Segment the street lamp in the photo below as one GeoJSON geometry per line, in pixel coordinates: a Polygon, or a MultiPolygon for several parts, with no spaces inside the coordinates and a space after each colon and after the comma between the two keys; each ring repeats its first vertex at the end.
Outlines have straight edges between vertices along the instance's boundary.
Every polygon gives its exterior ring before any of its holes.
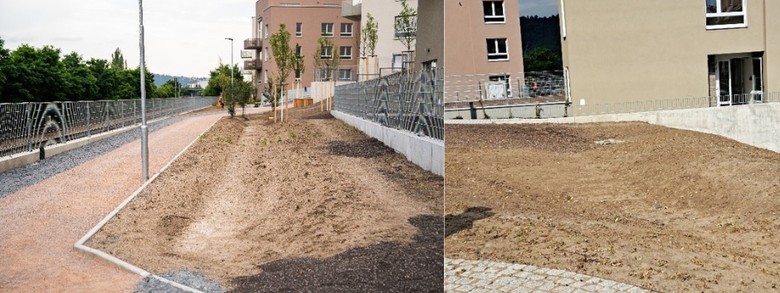
{"type": "Polygon", "coordinates": [[[146,105],[145,70],[144,41],[143,9],[142,0],[139,0],[139,35],[140,57],[140,81],[141,103],[141,146],[142,168],[142,179],[145,181],[149,179],[148,172],[148,163],[149,159],[148,148],[148,129],[146,123],[146,105]]]}
{"type": "Polygon", "coordinates": [[[230,40],[231,44],[231,54],[230,73],[231,71],[230,80],[230,94],[229,105],[228,110],[231,116],[232,117],[233,117],[235,112],[234,108],[233,99],[233,76],[234,78],[233,69],[233,38],[225,38],[226,40],[230,40]]]}

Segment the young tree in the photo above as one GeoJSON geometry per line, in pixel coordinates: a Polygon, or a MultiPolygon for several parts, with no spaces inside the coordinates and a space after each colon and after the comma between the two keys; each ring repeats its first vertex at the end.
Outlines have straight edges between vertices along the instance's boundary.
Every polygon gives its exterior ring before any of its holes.
{"type": "MultiPolygon", "coordinates": [[[[326,97],[326,101],[328,106],[328,110],[330,110],[330,98],[333,94],[335,79],[335,71],[338,67],[340,63],[340,57],[334,43],[331,38],[325,37],[320,37],[318,40],[318,47],[315,53],[314,58],[318,76],[319,81],[330,81],[330,89],[331,91],[330,96],[326,97]]],[[[322,103],[321,105],[321,111],[322,109],[322,103]]]]}
{"type": "Polygon", "coordinates": [[[407,0],[402,0],[401,3],[402,7],[401,11],[396,19],[395,28],[399,35],[399,40],[407,49],[407,51],[412,51],[412,47],[413,47],[416,40],[416,19],[417,11],[409,5],[407,0]]]}
{"type": "Polygon", "coordinates": [[[296,100],[299,91],[300,85],[300,80],[305,70],[304,56],[302,56],[302,50],[300,45],[296,43],[295,49],[295,53],[293,57],[292,68],[294,72],[296,81],[296,100]]]}
{"type": "MultiPolygon", "coordinates": [[[[368,12],[366,25],[361,29],[361,52],[362,58],[366,60],[365,65],[366,71],[364,72],[368,73],[369,61],[368,57],[375,58],[375,53],[376,47],[378,40],[378,34],[379,24],[375,20],[373,16],[368,12]]],[[[379,64],[375,62],[375,67],[379,64]]]]}
{"type": "MultiPolygon", "coordinates": [[[[270,41],[272,49],[273,60],[277,67],[277,77],[278,85],[281,89],[282,93],[286,93],[286,82],[293,68],[293,64],[295,60],[295,54],[289,45],[290,33],[286,30],[286,26],[284,24],[280,24],[278,32],[275,33],[270,36],[270,41]]],[[[273,103],[273,109],[276,113],[276,103],[273,103]]],[[[282,112],[282,119],[284,119],[284,112],[282,112]]]]}

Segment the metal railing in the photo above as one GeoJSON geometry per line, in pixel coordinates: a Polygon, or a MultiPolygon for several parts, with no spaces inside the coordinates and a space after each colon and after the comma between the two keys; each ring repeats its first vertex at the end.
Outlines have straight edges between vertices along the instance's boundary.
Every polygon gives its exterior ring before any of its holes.
{"type": "Polygon", "coordinates": [[[459,75],[446,75],[445,95],[448,109],[451,103],[458,103],[478,101],[491,101],[513,99],[556,97],[563,100],[566,94],[566,84],[562,71],[550,71],[546,72],[506,72],[483,74],[459,75]]]}
{"type": "Polygon", "coordinates": [[[260,49],[262,46],[262,39],[258,38],[249,38],[244,40],[244,49],[260,49]]]}
{"type": "Polygon", "coordinates": [[[571,107],[570,115],[577,116],[597,115],[606,114],[631,113],[668,110],[688,109],[745,105],[749,104],[776,103],[780,102],[780,92],[769,92],[758,95],[754,94],[739,94],[727,96],[713,97],[690,97],[671,99],[660,99],[611,103],[593,104],[577,105],[577,99],[575,98],[571,107]],[[730,103],[724,103],[724,101],[730,101],[730,103]]]}
{"type": "Polygon", "coordinates": [[[256,71],[257,70],[262,70],[262,61],[255,59],[251,60],[244,60],[244,64],[243,69],[246,70],[256,71]]]}
{"type": "Polygon", "coordinates": [[[408,131],[415,134],[440,140],[444,140],[443,68],[432,69],[409,73],[399,73],[361,82],[337,86],[335,92],[335,109],[391,128],[408,131]]]}
{"type": "MultiPolygon", "coordinates": [[[[0,103],[0,157],[36,150],[41,147],[61,143],[128,126],[136,125],[141,122],[141,99],[133,100],[97,101],[73,101],[38,103],[0,103]]],[[[156,119],[210,106],[216,102],[217,97],[186,97],[188,98],[148,99],[146,105],[147,119],[156,119]]]]}

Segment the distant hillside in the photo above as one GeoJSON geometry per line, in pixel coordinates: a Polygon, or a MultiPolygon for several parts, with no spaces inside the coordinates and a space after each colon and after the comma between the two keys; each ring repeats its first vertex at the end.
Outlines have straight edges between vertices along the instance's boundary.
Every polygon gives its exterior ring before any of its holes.
{"type": "Polygon", "coordinates": [[[539,71],[557,71],[562,70],[562,56],[560,34],[560,27],[558,15],[553,15],[546,17],[533,16],[527,17],[525,16],[520,18],[521,26],[522,43],[524,55],[524,69],[526,72],[539,71]]]}
{"type": "Polygon", "coordinates": [[[545,48],[555,50],[560,50],[561,46],[560,37],[560,27],[558,14],[553,16],[543,17],[536,16],[526,17],[520,17],[522,42],[524,51],[528,51],[537,48],[545,48]]]}
{"type": "MultiPolygon", "coordinates": [[[[168,81],[173,79],[176,78],[178,82],[184,86],[187,86],[191,84],[193,80],[193,77],[175,76],[160,74],[154,74],[154,82],[157,87],[158,87],[164,84],[168,81]]],[[[195,79],[201,80],[204,78],[196,78],[195,79]]]]}

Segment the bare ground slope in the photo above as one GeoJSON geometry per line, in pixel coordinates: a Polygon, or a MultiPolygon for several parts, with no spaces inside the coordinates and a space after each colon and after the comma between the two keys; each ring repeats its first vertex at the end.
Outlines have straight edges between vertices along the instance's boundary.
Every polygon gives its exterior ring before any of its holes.
{"type": "Polygon", "coordinates": [[[231,279],[263,273],[261,265],[274,261],[295,258],[325,259],[354,248],[389,242],[404,245],[412,243],[418,230],[409,220],[422,215],[441,215],[443,207],[443,179],[415,167],[400,155],[326,114],[319,113],[316,107],[292,111],[290,122],[273,124],[266,114],[220,121],[185,154],[98,233],[87,244],[154,272],[163,272],[186,268],[202,272],[231,288],[231,279]]]}
{"type": "Polygon", "coordinates": [[[455,258],[500,260],[575,271],[662,291],[776,291],[780,285],[780,154],[756,148],[717,136],[636,123],[609,123],[572,125],[448,125],[446,136],[446,256],[455,258]],[[601,145],[593,143],[607,139],[622,140],[621,144],[601,145]]]}

